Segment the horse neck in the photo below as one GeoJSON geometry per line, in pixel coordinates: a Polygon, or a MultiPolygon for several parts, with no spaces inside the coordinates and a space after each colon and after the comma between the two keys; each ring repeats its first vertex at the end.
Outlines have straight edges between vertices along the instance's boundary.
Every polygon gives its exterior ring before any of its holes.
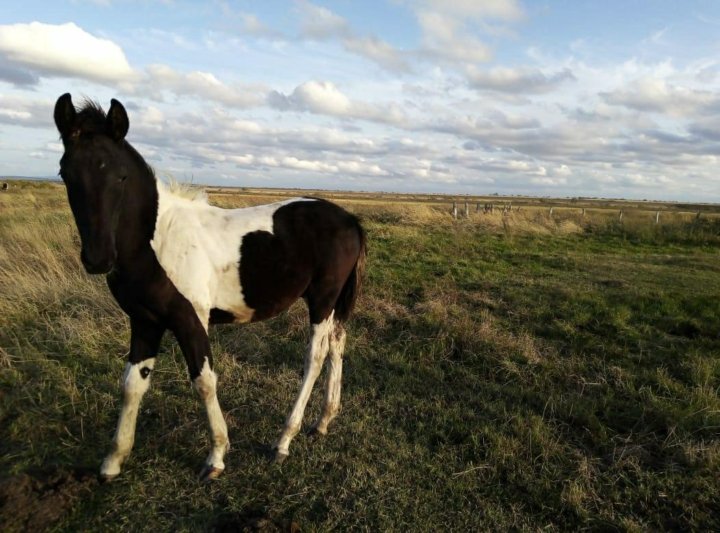
{"type": "Polygon", "coordinates": [[[150,244],[154,232],[158,210],[158,190],[156,180],[154,176],[145,164],[139,165],[136,173],[128,177],[128,185],[124,192],[123,205],[116,234],[117,266],[121,271],[128,272],[136,271],[139,265],[145,262],[155,260],[150,244]]]}

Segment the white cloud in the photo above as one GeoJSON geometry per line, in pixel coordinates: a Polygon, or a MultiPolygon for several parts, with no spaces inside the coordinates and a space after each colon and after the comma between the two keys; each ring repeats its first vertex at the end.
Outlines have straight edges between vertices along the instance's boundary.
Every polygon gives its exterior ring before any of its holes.
{"type": "Polygon", "coordinates": [[[398,72],[408,72],[412,69],[406,55],[385,41],[374,37],[348,37],[342,41],[346,49],[371,60],[388,70],[398,72]]]}
{"type": "Polygon", "coordinates": [[[662,113],[674,116],[685,117],[710,112],[716,113],[720,112],[720,96],[716,91],[700,90],[677,86],[669,83],[665,79],[649,78],[644,78],[635,81],[626,87],[609,92],[601,93],[606,102],[610,104],[623,106],[641,111],[662,113]]]}
{"type": "Polygon", "coordinates": [[[496,125],[504,129],[509,129],[513,130],[520,129],[528,129],[541,127],[541,123],[537,118],[525,115],[509,114],[503,112],[499,110],[495,110],[488,114],[488,117],[493,120],[496,125]]]}
{"type": "Polygon", "coordinates": [[[345,19],[326,8],[312,3],[306,0],[298,0],[297,5],[301,18],[301,37],[321,40],[339,36],[344,36],[349,35],[350,31],[348,23],[345,19]]]}
{"type": "Polygon", "coordinates": [[[32,117],[32,114],[27,111],[3,108],[0,108],[0,117],[5,118],[15,123],[21,123],[29,121],[32,117]]]}
{"type": "Polygon", "coordinates": [[[326,81],[316,81],[312,80],[304,83],[295,88],[291,94],[287,95],[277,91],[272,91],[268,97],[268,104],[272,107],[281,110],[306,112],[343,118],[353,118],[394,125],[402,125],[408,120],[401,107],[395,104],[379,104],[357,101],[353,101],[341,91],[333,83],[326,81]]]}
{"type": "Polygon", "coordinates": [[[561,165],[553,169],[552,172],[555,176],[566,177],[572,175],[572,171],[571,168],[564,164],[561,165]]]}
{"type": "Polygon", "coordinates": [[[114,82],[131,80],[136,76],[120,47],[111,41],[91,35],[73,23],[56,25],[33,22],[0,26],[0,52],[7,61],[19,66],[35,70],[42,76],[63,76],[84,78],[101,82],[114,82]]]}
{"type": "Polygon", "coordinates": [[[230,3],[224,0],[220,0],[219,3],[220,12],[222,17],[222,26],[226,27],[228,31],[233,33],[239,29],[242,34],[258,37],[278,38],[283,37],[281,33],[271,28],[261,21],[255,14],[244,11],[235,11],[230,3]]]}
{"type": "Polygon", "coordinates": [[[427,9],[446,12],[458,18],[467,18],[479,20],[483,20],[488,18],[514,21],[523,18],[524,13],[517,0],[485,0],[481,1],[473,0],[454,0],[451,2],[444,0],[419,0],[417,3],[427,9]]]}
{"type": "Polygon", "coordinates": [[[332,175],[376,177],[388,176],[390,173],[377,164],[366,161],[362,158],[343,158],[333,154],[329,156],[327,160],[305,158],[292,155],[263,155],[259,149],[257,154],[247,153],[240,155],[228,155],[225,150],[210,146],[196,145],[183,148],[184,153],[191,158],[209,165],[228,164],[249,169],[261,167],[332,175]]]}
{"type": "Polygon", "coordinates": [[[36,85],[40,82],[39,77],[33,72],[25,68],[13,64],[2,57],[0,57],[0,80],[7,82],[18,87],[28,87],[36,85]]]}
{"type": "MultiPolygon", "coordinates": [[[[20,87],[38,85],[39,78],[56,76],[79,78],[113,86],[128,94],[162,100],[164,92],[169,92],[177,96],[189,96],[217,102],[231,107],[244,108],[261,104],[265,101],[267,89],[259,84],[228,84],[221,81],[212,72],[200,71],[180,72],[166,65],[158,64],[149,65],[143,70],[136,70],[130,67],[123,51],[118,45],[109,40],[96,37],[72,23],[53,25],[35,22],[28,24],[0,25],[0,79],[20,87]]],[[[161,37],[165,40],[173,38],[182,41],[182,37],[160,32],[161,37]]]]}
{"type": "Polygon", "coordinates": [[[0,94],[0,122],[8,124],[19,125],[27,127],[48,127],[51,121],[52,111],[54,103],[49,100],[38,100],[0,94]]]}
{"type": "Polygon", "coordinates": [[[423,54],[436,59],[472,63],[488,61],[492,56],[490,48],[465,30],[465,21],[445,12],[427,11],[418,11],[417,16],[423,35],[423,54]]]}
{"type": "Polygon", "coordinates": [[[150,96],[160,100],[162,91],[169,91],[177,95],[191,96],[199,99],[215,101],[232,107],[243,108],[258,105],[264,101],[266,90],[262,86],[254,85],[229,85],[221,81],[212,73],[200,71],[194,71],[186,73],[179,72],[165,65],[149,65],[140,84],[126,88],[129,92],[140,95],[150,96]]]}
{"type": "Polygon", "coordinates": [[[563,177],[535,177],[530,179],[530,182],[534,184],[539,185],[551,187],[556,187],[567,184],[567,179],[563,177]]]}
{"type": "Polygon", "coordinates": [[[245,33],[261,36],[274,34],[273,32],[254,15],[247,13],[241,13],[240,16],[242,23],[242,28],[245,33]]]}
{"type": "Polygon", "coordinates": [[[300,37],[306,39],[319,40],[340,39],[345,50],[363,57],[376,63],[383,68],[395,72],[408,72],[410,68],[409,62],[402,52],[387,42],[373,35],[358,35],[351,28],[347,20],[326,8],[312,3],[306,0],[301,0],[296,3],[301,16],[300,27],[300,37]]]}
{"type": "Polygon", "coordinates": [[[64,147],[62,143],[58,142],[54,142],[52,143],[46,143],[44,150],[58,154],[62,154],[64,150],[64,147]]]}
{"type": "Polygon", "coordinates": [[[504,28],[495,27],[488,21],[516,22],[524,17],[524,13],[517,0],[486,0],[481,2],[473,0],[461,0],[450,2],[442,0],[421,0],[410,4],[413,9],[422,33],[423,44],[419,52],[423,57],[436,61],[461,64],[475,64],[489,61],[494,54],[488,45],[477,37],[478,34],[501,35],[510,33],[504,28]]]}
{"type": "Polygon", "coordinates": [[[296,87],[292,93],[287,96],[275,91],[271,94],[269,102],[272,106],[282,110],[306,111],[314,113],[341,116],[347,116],[351,107],[351,102],[333,83],[322,81],[308,81],[296,87]]]}
{"type": "Polygon", "coordinates": [[[692,134],[713,142],[720,142],[720,116],[716,116],[714,117],[704,118],[696,121],[689,125],[688,129],[692,134]]]}
{"type": "Polygon", "coordinates": [[[79,4],[86,3],[95,5],[103,7],[109,7],[113,1],[109,0],[72,0],[70,1],[74,4],[79,4]]]}
{"type": "Polygon", "coordinates": [[[426,0],[408,4],[414,13],[422,33],[422,43],[416,48],[401,50],[377,36],[359,34],[352,29],[348,21],[325,7],[316,5],[306,0],[299,0],[296,6],[301,16],[299,36],[304,39],[321,40],[339,39],[346,50],[371,60],[386,70],[397,73],[407,73],[413,71],[410,59],[455,65],[472,64],[492,59],[492,49],[476,36],[480,30],[489,35],[507,35],[511,33],[505,29],[492,26],[487,20],[497,20],[512,22],[523,18],[524,14],[516,0],[492,0],[481,2],[466,0],[447,2],[436,0],[426,0]]]}
{"type": "Polygon", "coordinates": [[[547,75],[537,68],[519,67],[520,68],[498,67],[488,70],[480,70],[473,66],[466,68],[466,75],[471,88],[519,94],[537,94],[551,91],[564,81],[576,79],[571,70],[566,68],[559,72],[547,75]]]}

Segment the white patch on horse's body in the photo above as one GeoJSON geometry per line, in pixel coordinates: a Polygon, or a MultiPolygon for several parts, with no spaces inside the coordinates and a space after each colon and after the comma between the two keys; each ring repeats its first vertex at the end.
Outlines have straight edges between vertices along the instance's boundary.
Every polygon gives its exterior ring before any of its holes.
{"type": "Polygon", "coordinates": [[[101,467],[101,475],[109,479],[117,476],[120,472],[122,463],[129,454],[133,446],[138,412],[142,398],[150,386],[150,372],[154,368],[155,358],[150,358],[140,363],[132,364],[127,362],[122,380],[123,398],[123,405],[113,441],[113,445],[110,453],[105,459],[101,467]]]}
{"type": "Polygon", "coordinates": [[[210,367],[208,359],[205,357],[200,374],[193,382],[194,387],[202,399],[205,405],[211,432],[212,448],[206,462],[206,473],[211,477],[216,477],[225,467],[223,460],[224,455],[229,448],[227,426],[220,408],[216,393],[217,383],[217,375],[210,367]]]}
{"type": "Polygon", "coordinates": [[[190,301],[203,324],[207,328],[210,310],[216,308],[232,313],[238,323],[251,321],[254,310],[246,305],[240,281],[240,247],[245,234],[256,231],[273,232],[273,215],[282,206],[295,202],[312,200],[304,198],[296,198],[261,206],[236,209],[224,209],[209,205],[203,196],[191,198],[186,194],[178,194],[158,180],[158,211],[155,230],[151,244],[161,266],[181,294],[190,301]]]}

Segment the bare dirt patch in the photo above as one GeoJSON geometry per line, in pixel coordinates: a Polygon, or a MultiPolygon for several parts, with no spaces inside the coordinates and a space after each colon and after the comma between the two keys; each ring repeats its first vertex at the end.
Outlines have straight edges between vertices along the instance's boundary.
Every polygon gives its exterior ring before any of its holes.
{"type": "Polygon", "coordinates": [[[71,510],[76,501],[91,491],[98,482],[96,474],[89,469],[78,468],[74,469],[53,468],[38,472],[23,473],[0,480],[0,530],[5,532],[24,531],[44,531],[49,529],[71,510]]]}

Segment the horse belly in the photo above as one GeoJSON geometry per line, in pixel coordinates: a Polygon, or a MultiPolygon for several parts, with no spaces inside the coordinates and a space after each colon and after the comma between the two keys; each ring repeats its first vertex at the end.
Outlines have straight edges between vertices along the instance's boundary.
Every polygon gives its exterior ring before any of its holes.
{"type": "Polygon", "coordinates": [[[229,266],[222,269],[217,278],[218,282],[215,288],[215,296],[213,299],[213,308],[218,310],[214,313],[218,318],[220,315],[219,310],[229,314],[230,316],[225,315],[221,322],[228,322],[245,323],[252,320],[254,310],[246,304],[240,284],[239,273],[237,267],[229,266]]]}

